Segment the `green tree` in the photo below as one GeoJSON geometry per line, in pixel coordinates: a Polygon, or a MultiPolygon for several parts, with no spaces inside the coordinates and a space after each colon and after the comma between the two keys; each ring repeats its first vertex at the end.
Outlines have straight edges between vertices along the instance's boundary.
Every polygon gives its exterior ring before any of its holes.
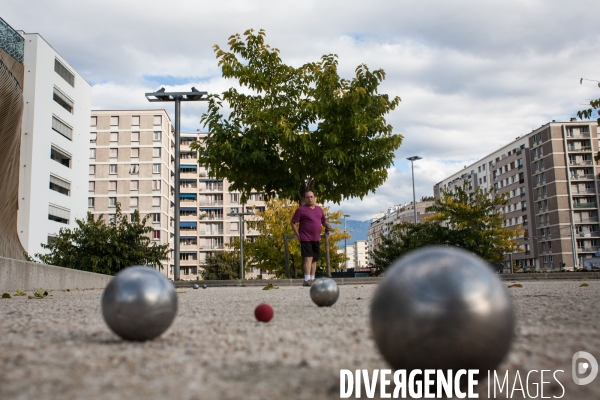
{"type": "MultiPolygon", "coordinates": [[[[585,110],[578,111],[577,116],[581,119],[591,119],[593,116],[593,111],[596,110],[598,115],[597,122],[600,126],[600,99],[596,99],[590,100],[590,108],[585,110]]],[[[580,80],[580,84],[583,84],[583,80],[598,82],[598,87],[600,87],[600,81],[593,80],[582,78],[580,80]]],[[[600,164],[600,150],[594,157],[596,162],[600,164]]]]}
{"type": "Polygon", "coordinates": [[[218,251],[208,255],[200,273],[204,280],[231,280],[239,278],[239,255],[236,255],[234,252],[218,251]]]}
{"type": "Polygon", "coordinates": [[[382,235],[380,244],[371,254],[371,263],[378,273],[382,272],[395,260],[406,253],[418,248],[429,245],[447,245],[459,247],[478,255],[489,262],[504,260],[504,254],[520,250],[516,238],[524,234],[520,227],[503,227],[504,215],[501,209],[509,203],[506,195],[496,196],[492,193],[493,189],[486,191],[479,187],[473,193],[469,193],[468,182],[461,186],[457,186],[453,192],[443,191],[441,199],[436,199],[431,207],[426,210],[435,214],[426,218],[426,222],[417,224],[409,223],[404,223],[393,226],[387,237],[382,235]]]}
{"type": "Polygon", "coordinates": [[[133,265],[148,265],[160,267],[160,262],[168,259],[169,250],[167,244],[159,245],[151,241],[148,235],[154,229],[150,226],[146,226],[149,215],[141,219],[139,212],[135,209],[130,221],[128,215],[123,215],[118,202],[115,217],[107,224],[101,214],[97,219],[89,212],[86,220],[76,219],[77,226],[73,229],[67,228],[61,228],[55,241],[49,244],[42,244],[43,248],[50,251],[46,254],[35,254],[41,261],[46,264],[92,272],[113,275],[123,269],[133,265]]]}
{"type": "Polygon", "coordinates": [[[374,190],[387,179],[387,169],[393,164],[394,152],[401,144],[402,136],[394,133],[384,117],[399,104],[401,98],[378,93],[379,86],[386,76],[383,70],[370,71],[365,64],[358,66],[352,79],[339,78],[337,55],[324,55],[318,62],[309,62],[297,68],[282,63],[279,50],[265,43],[265,32],[249,30],[242,36],[237,34],[230,37],[228,43],[230,51],[225,51],[215,44],[214,48],[223,77],[237,81],[242,90],[233,87],[220,94],[209,96],[208,109],[201,121],[209,132],[205,142],[191,145],[199,154],[198,164],[209,166],[212,176],[229,180],[231,191],[241,191],[243,203],[251,191],[263,191],[268,198],[274,196],[300,201],[305,191],[310,189],[319,193],[321,200],[337,202],[350,197],[362,197],[374,190]]]}
{"type": "MultiPolygon", "coordinates": [[[[257,218],[248,222],[249,228],[257,230],[259,234],[253,241],[249,241],[244,244],[244,253],[252,267],[263,269],[279,277],[285,277],[285,252],[283,235],[294,235],[290,223],[292,217],[298,206],[297,202],[279,199],[269,199],[265,205],[265,211],[257,212],[257,218]]],[[[334,228],[328,239],[331,265],[334,269],[344,261],[344,255],[337,253],[338,248],[336,243],[345,238],[350,238],[350,234],[341,232],[339,228],[334,228]]],[[[299,242],[295,239],[288,239],[290,269],[291,275],[296,270],[303,275],[303,260],[301,256],[299,242]]],[[[323,274],[326,270],[326,256],[325,241],[321,239],[321,256],[317,264],[318,273],[323,274]]],[[[322,207],[329,224],[339,224],[342,212],[329,212],[329,207],[322,207]]],[[[232,245],[239,251],[239,240],[232,245]]]]}
{"type": "Polygon", "coordinates": [[[503,254],[517,251],[519,247],[516,238],[523,235],[520,225],[512,227],[502,227],[505,217],[502,208],[510,203],[507,194],[501,195],[495,195],[493,187],[486,191],[479,187],[469,194],[469,185],[466,180],[462,186],[456,186],[453,192],[443,190],[441,198],[435,200],[433,205],[426,210],[430,212],[435,212],[433,216],[427,217],[426,221],[434,222],[450,228],[456,246],[461,247],[478,255],[488,261],[503,261],[503,254]]]}

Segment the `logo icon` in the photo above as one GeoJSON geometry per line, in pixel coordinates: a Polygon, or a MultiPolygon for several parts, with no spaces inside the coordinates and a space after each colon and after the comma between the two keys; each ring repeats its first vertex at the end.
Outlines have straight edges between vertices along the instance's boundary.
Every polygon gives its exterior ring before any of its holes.
{"type": "Polygon", "coordinates": [[[579,351],[574,354],[572,360],[572,377],[575,384],[580,385],[586,385],[590,383],[595,379],[598,374],[598,363],[594,356],[584,351],[579,351]],[[578,377],[587,373],[589,373],[587,377],[582,378],[578,377]]]}

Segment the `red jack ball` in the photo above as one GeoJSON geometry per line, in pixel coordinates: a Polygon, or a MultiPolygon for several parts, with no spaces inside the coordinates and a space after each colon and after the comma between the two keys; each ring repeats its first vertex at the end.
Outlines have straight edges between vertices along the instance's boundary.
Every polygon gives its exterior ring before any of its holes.
{"type": "Polygon", "coordinates": [[[254,313],[257,320],[263,322],[269,322],[272,318],[274,314],[273,308],[269,305],[265,303],[262,303],[255,308],[255,312],[254,313]]]}

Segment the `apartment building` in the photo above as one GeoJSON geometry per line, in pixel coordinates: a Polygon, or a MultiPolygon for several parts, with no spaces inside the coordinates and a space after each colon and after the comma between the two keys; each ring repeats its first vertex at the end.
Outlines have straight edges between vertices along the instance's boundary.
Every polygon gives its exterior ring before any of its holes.
{"type": "Polygon", "coordinates": [[[598,215],[598,171],[592,159],[599,149],[597,123],[572,119],[568,122],[550,122],[502,147],[435,185],[434,194],[439,198],[442,189],[451,190],[466,180],[472,190],[481,185],[484,189],[493,186],[495,194],[509,193],[510,204],[502,210],[506,217],[504,226],[521,226],[525,233],[519,240],[522,251],[505,255],[506,266],[512,265],[528,270],[553,270],[581,268],[587,259],[594,258],[600,249],[600,239],[598,215]]]}
{"type": "Polygon", "coordinates": [[[352,245],[353,249],[354,261],[354,268],[365,268],[369,267],[369,262],[368,245],[366,240],[356,240],[352,245]]]}
{"type": "MultiPolygon", "coordinates": [[[[239,217],[230,214],[249,210],[264,211],[265,207],[262,193],[252,193],[246,204],[242,207],[240,193],[229,191],[229,182],[225,180],[219,180],[209,177],[209,170],[204,166],[199,166],[197,154],[190,147],[192,142],[197,141],[203,143],[208,133],[197,131],[181,133],[180,155],[181,159],[181,199],[180,204],[181,214],[180,218],[181,224],[180,238],[181,242],[181,279],[195,279],[206,260],[214,251],[228,250],[227,244],[240,237],[240,227],[239,217]]],[[[266,272],[254,269],[245,273],[245,278],[267,277],[266,272]]],[[[251,240],[258,235],[257,231],[248,229],[247,224],[244,228],[244,238],[251,240]]],[[[246,216],[245,221],[256,217],[246,216]]]]}
{"type": "MultiPolygon", "coordinates": [[[[89,132],[87,139],[85,155],[89,164],[87,204],[87,210],[96,215],[102,214],[107,220],[114,217],[117,203],[120,203],[123,214],[132,214],[136,210],[144,217],[151,214],[148,222],[154,229],[151,235],[152,240],[160,244],[169,243],[172,250],[174,197],[174,134],[172,122],[165,110],[94,110],[87,119],[89,132]]],[[[173,278],[173,262],[171,258],[162,264],[162,271],[167,277],[173,278]]]]}
{"type": "Polygon", "coordinates": [[[87,155],[89,148],[91,96],[91,87],[61,55],[39,34],[19,31],[24,40],[23,63],[24,68],[23,89],[23,113],[21,131],[17,226],[19,239],[25,250],[31,255],[47,252],[40,245],[50,243],[62,227],[73,227],[76,218],[85,218],[87,211],[86,203],[88,179],[87,173],[89,162],[87,155]]]}
{"type": "Polygon", "coordinates": [[[372,252],[381,244],[381,236],[387,236],[392,229],[393,225],[405,222],[414,222],[415,211],[417,214],[417,220],[420,224],[430,213],[427,212],[427,208],[433,205],[433,201],[425,198],[416,203],[416,208],[412,202],[401,205],[396,205],[389,208],[386,212],[378,214],[371,220],[367,235],[367,254],[372,252]]]}

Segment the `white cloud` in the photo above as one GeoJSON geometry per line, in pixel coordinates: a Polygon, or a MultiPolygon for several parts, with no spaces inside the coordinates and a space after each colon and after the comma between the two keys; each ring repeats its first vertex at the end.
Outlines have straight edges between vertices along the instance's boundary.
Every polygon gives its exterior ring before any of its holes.
{"type": "MultiPolygon", "coordinates": [[[[380,91],[402,97],[401,105],[388,116],[388,121],[404,139],[387,182],[367,197],[343,202],[341,207],[355,219],[366,219],[390,206],[412,201],[412,181],[407,156],[418,155],[424,158],[415,163],[415,184],[417,197],[431,195],[434,184],[477,158],[551,120],[568,120],[591,99],[600,97],[599,89],[592,83],[578,85],[581,77],[599,79],[597,64],[600,51],[600,32],[597,28],[596,1],[589,0],[572,3],[556,0],[485,2],[470,0],[413,2],[347,0],[288,2],[269,0],[202,1],[178,0],[168,3],[152,0],[86,2],[67,0],[53,1],[51,7],[42,0],[0,1],[1,16],[16,29],[39,33],[86,79],[93,84],[93,107],[97,109],[151,108],[164,106],[172,116],[174,107],[148,103],[143,94],[165,85],[170,90],[187,90],[192,86],[213,93],[222,91],[234,83],[221,78],[212,46],[226,47],[228,36],[250,29],[266,29],[268,43],[280,49],[284,62],[296,65],[315,60],[324,54],[338,53],[341,76],[351,77],[357,65],[365,63],[372,69],[383,68],[388,76],[380,91]]],[[[187,103],[182,108],[182,126],[189,130],[197,130],[205,104],[187,103]]]]}

